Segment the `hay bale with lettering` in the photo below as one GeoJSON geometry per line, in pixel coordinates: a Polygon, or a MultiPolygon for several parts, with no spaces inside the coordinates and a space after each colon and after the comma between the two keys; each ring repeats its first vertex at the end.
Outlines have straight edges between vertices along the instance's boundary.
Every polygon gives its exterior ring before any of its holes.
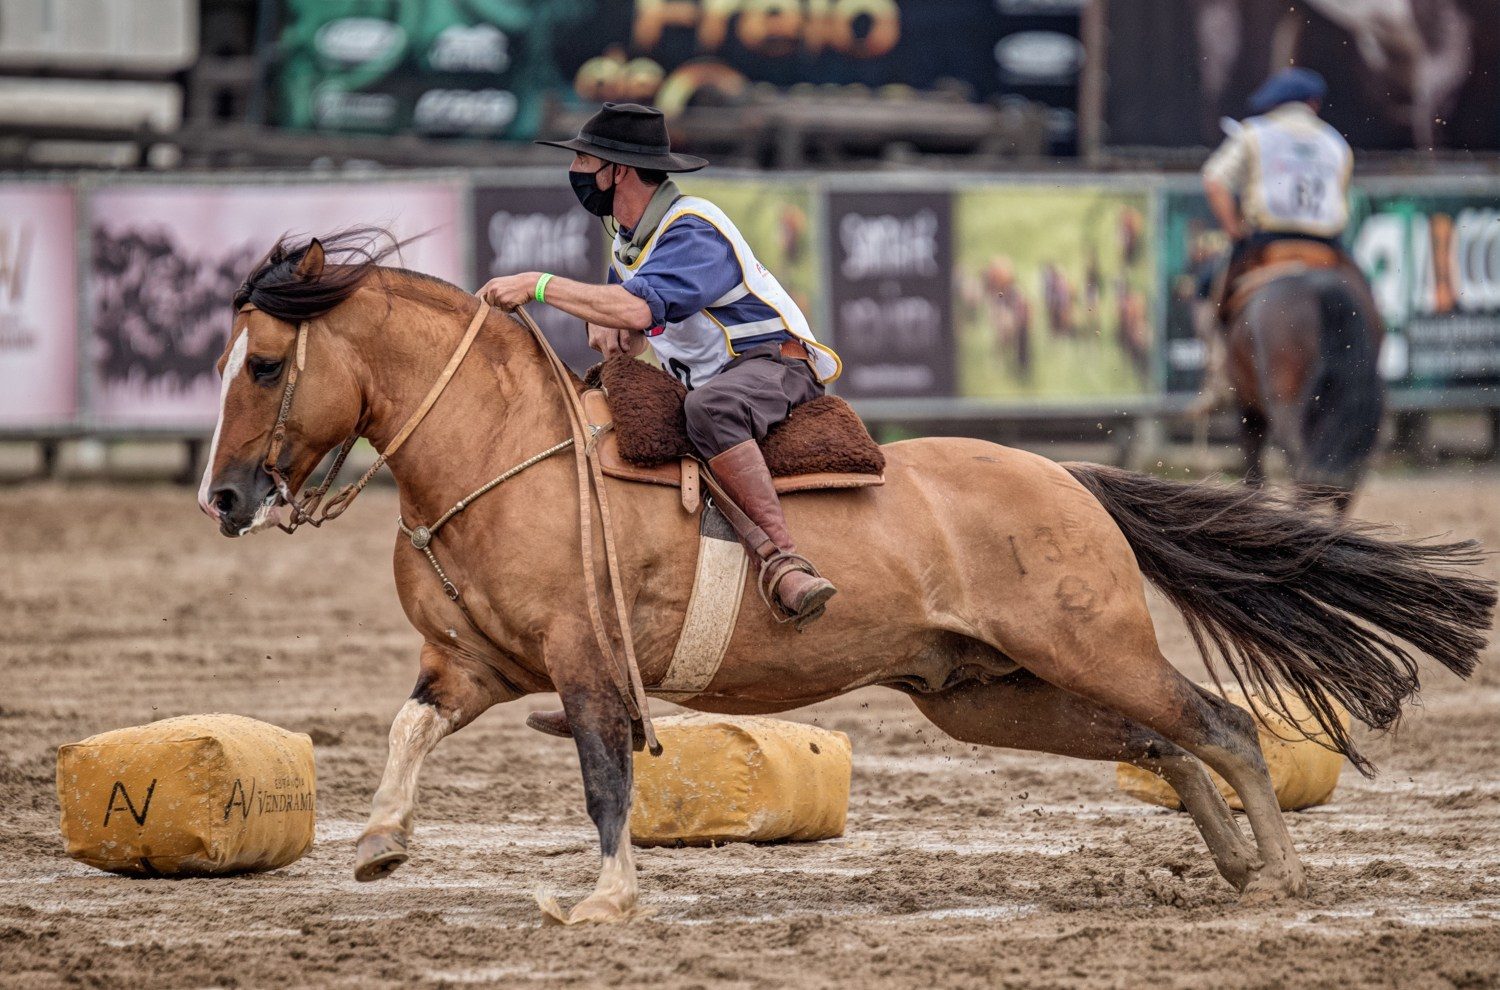
{"type": "Polygon", "coordinates": [[[57,788],[67,855],[102,870],[136,876],[210,876],[277,869],[298,860],[314,843],[315,769],[311,737],[240,715],[213,714],[178,717],[104,733],[58,749],[57,788]]]}
{"type": "MultiPolygon", "coordinates": [[[[1251,712],[1256,718],[1260,744],[1280,807],[1285,811],[1299,810],[1327,803],[1335,790],[1345,758],[1328,747],[1329,740],[1307,707],[1289,694],[1286,699],[1287,712],[1295,721],[1289,721],[1257,696],[1248,701],[1244,691],[1229,689],[1222,695],[1230,702],[1251,712]]],[[[1142,801],[1177,810],[1183,807],[1175,791],[1165,780],[1141,768],[1122,763],[1117,767],[1117,784],[1122,791],[1142,801]]],[[[1210,776],[1233,810],[1243,810],[1239,797],[1222,777],[1210,769],[1210,776]]],[[[1347,728],[1349,715],[1339,708],[1340,721],[1347,728]]],[[[1219,693],[1213,686],[1205,685],[1208,690],[1219,693]]]]}
{"type": "Polygon", "coordinates": [[[690,714],[659,719],[654,724],[664,751],[658,758],[639,752],[635,759],[635,790],[631,816],[632,841],[638,846],[699,845],[737,841],[810,841],[841,836],[845,827],[851,775],[851,747],[846,734],[771,718],[690,714]]]}

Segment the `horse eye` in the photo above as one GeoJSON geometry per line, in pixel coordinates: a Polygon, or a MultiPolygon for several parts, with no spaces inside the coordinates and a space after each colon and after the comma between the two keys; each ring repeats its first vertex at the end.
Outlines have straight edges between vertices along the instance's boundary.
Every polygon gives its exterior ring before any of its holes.
{"type": "Polygon", "coordinates": [[[251,357],[247,362],[248,368],[254,380],[258,382],[267,382],[278,378],[284,361],[251,357]]]}

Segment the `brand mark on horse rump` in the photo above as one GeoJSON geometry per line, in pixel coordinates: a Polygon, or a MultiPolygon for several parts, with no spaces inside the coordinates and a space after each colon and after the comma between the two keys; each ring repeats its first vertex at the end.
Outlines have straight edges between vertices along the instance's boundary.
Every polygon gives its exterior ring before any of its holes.
{"type": "Polygon", "coordinates": [[[1060,607],[1065,611],[1081,619],[1092,619],[1096,613],[1097,594],[1084,579],[1075,575],[1071,575],[1064,578],[1059,582],[1055,596],[1060,607]]]}

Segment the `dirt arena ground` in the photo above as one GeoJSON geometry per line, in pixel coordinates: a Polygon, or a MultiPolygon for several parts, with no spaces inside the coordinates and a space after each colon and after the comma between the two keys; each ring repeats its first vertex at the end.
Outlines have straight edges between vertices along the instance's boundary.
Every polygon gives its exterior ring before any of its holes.
{"type": "MultiPolygon", "coordinates": [[[[351,850],[384,759],[386,727],[414,681],[417,638],[398,609],[389,568],[395,497],[374,490],[340,523],[321,531],[224,541],[182,488],[42,486],[0,488],[0,986],[393,986],[916,987],[1500,987],[1500,647],[1468,685],[1438,671],[1399,735],[1369,743],[1384,772],[1373,781],[1347,771],[1332,805],[1289,818],[1311,878],[1306,901],[1245,909],[1216,874],[1187,818],[1132,803],[1114,791],[1112,766],[958,745],[938,735],[899,694],[874,689],[794,715],[850,734],[856,761],[847,837],[807,846],[644,851],[638,856],[649,920],[600,930],[544,927],[532,898],[538,887],[574,900],[592,886],[596,855],[571,745],[526,731],[521,718],[546,697],[494,710],[439,748],[424,776],[413,860],[388,881],[362,886],[351,879],[351,850]],[[226,880],[138,881],[103,875],[62,856],[53,779],[56,746],[101,731],[185,712],[234,711],[313,733],[318,745],[320,840],[305,859],[277,873],[226,880]]],[[[1359,512],[1421,534],[1476,535],[1500,550],[1500,473],[1451,472],[1377,479],[1359,512]]],[[[1176,616],[1156,607],[1167,654],[1193,671],[1192,649],[1176,616]]]]}

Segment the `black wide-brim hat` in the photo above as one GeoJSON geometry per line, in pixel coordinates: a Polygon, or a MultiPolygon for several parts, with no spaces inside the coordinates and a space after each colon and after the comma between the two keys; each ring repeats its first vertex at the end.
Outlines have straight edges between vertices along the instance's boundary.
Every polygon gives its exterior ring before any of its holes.
{"type": "Polygon", "coordinates": [[[585,122],[574,139],[563,141],[537,141],[533,143],[589,154],[612,163],[667,172],[689,172],[703,168],[709,162],[696,156],[672,153],[664,115],[659,109],[636,104],[605,103],[602,108],[585,122]]]}

